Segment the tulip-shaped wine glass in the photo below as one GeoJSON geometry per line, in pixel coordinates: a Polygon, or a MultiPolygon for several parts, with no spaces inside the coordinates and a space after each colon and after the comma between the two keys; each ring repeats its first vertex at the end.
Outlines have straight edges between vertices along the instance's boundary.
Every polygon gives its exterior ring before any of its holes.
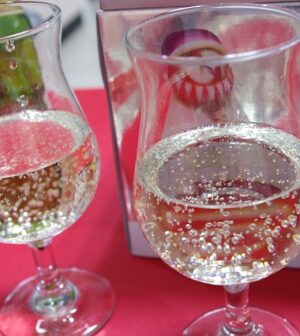
{"type": "Polygon", "coordinates": [[[108,281],[100,276],[79,269],[57,270],[51,250],[51,239],[76,221],[87,208],[97,188],[100,162],[95,138],[67,82],[62,70],[60,55],[61,13],[57,6],[45,3],[24,1],[0,3],[0,96],[0,241],[6,243],[29,244],[32,248],[38,271],[37,276],[24,281],[8,296],[0,313],[0,327],[6,335],[90,335],[100,328],[110,317],[114,303],[114,294],[108,281]]]}
{"type": "Polygon", "coordinates": [[[145,236],[162,260],[178,272],[196,281],[225,287],[226,307],[208,313],[196,320],[184,331],[184,335],[300,335],[292,323],[270,312],[255,308],[249,308],[248,299],[249,283],[265,278],[285,267],[300,252],[300,116],[299,112],[300,78],[299,58],[300,54],[299,15],[277,7],[231,4],[233,5],[201,6],[175,10],[149,19],[131,28],[126,35],[126,44],[140,82],[142,101],[142,114],[135,177],[134,200],[138,218],[145,236]]]}

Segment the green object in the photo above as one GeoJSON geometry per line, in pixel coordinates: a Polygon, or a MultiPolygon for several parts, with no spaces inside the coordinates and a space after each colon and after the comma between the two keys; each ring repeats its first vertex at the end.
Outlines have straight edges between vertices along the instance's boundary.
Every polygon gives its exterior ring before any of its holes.
{"type": "MultiPolygon", "coordinates": [[[[38,58],[34,44],[34,36],[29,36],[7,40],[0,44],[0,115],[8,113],[20,105],[21,108],[37,108],[41,109],[44,106],[43,97],[44,88],[38,58]]],[[[14,6],[1,6],[0,19],[0,38],[19,33],[31,29],[31,24],[28,18],[21,8],[14,6]]]]}

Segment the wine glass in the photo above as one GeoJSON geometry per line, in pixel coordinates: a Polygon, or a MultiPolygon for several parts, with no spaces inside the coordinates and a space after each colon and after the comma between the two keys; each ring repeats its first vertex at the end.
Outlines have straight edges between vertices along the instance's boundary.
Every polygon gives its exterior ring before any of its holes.
{"type": "Polygon", "coordinates": [[[51,241],[53,237],[63,231],[77,220],[87,208],[96,190],[100,165],[96,140],[74,95],[67,82],[62,69],[60,56],[61,14],[59,7],[55,5],[34,1],[30,2],[9,2],[0,4],[0,136],[0,241],[5,243],[26,244],[31,246],[37,267],[37,276],[25,280],[8,296],[0,313],[0,327],[5,334],[14,335],[26,334],[69,335],[90,335],[104,325],[111,315],[114,303],[114,294],[108,281],[100,276],[77,268],[62,270],[57,269],[51,249],[51,241]]]}
{"type": "Polygon", "coordinates": [[[300,192],[300,120],[299,116],[300,74],[299,60],[300,54],[299,15],[279,7],[256,5],[230,5],[200,6],[174,10],[148,19],[131,28],[126,35],[126,44],[140,83],[142,102],[142,112],[135,177],[134,199],[137,216],[143,231],[151,246],[168,265],[188,278],[205,283],[224,286],[226,307],[212,311],[200,317],[184,330],[184,335],[300,335],[295,327],[284,318],[265,310],[249,307],[248,298],[249,283],[265,278],[285,267],[300,252],[300,192]]]}

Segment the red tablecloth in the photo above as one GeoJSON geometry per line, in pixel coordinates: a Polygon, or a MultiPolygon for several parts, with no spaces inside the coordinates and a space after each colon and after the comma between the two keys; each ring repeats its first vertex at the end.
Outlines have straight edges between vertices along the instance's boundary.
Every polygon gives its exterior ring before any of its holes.
{"type": "MultiPolygon", "coordinates": [[[[60,267],[69,267],[74,266],[86,269],[103,275],[110,280],[115,291],[117,299],[115,310],[110,320],[96,336],[169,336],[180,335],[183,328],[192,320],[199,315],[209,310],[223,305],[223,293],[222,288],[194,282],[178,274],[165,265],[159,260],[135,257],[130,255],[123,231],[117,188],[105,92],[101,90],[79,90],[77,94],[88,119],[98,138],[102,163],[101,176],[98,191],[88,210],[76,224],[54,239],[54,249],[57,261],[60,267]]],[[[279,314],[284,315],[300,329],[300,270],[286,269],[269,278],[251,285],[251,304],[274,311],[279,314]]],[[[0,269],[2,270],[0,280],[0,298],[2,303],[5,297],[20,281],[34,273],[35,269],[30,250],[25,246],[21,246],[0,244],[0,269]]]]}

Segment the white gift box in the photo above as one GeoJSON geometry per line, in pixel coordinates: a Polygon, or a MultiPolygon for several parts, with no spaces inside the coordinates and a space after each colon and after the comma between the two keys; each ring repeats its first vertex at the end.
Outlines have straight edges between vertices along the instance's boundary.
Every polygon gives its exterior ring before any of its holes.
{"type": "MultiPolygon", "coordinates": [[[[133,255],[147,257],[155,257],[154,253],[150,248],[141,231],[134,214],[132,202],[132,188],[138,132],[140,111],[140,99],[135,75],[124,44],[124,33],[134,24],[148,17],[158,14],[176,7],[184,7],[194,5],[205,4],[205,1],[193,0],[100,0],[100,9],[97,13],[98,38],[101,69],[109,103],[111,128],[113,138],[121,204],[123,213],[123,221],[130,251],[133,255]]],[[[291,1],[281,2],[277,0],[271,2],[300,11],[300,2],[291,1]]],[[[300,268],[300,256],[289,265],[300,268]]],[[[219,1],[210,0],[209,4],[218,3],[219,1]]],[[[222,0],[223,4],[231,1],[222,0]]],[[[244,0],[237,2],[249,2],[244,0]]]]}

